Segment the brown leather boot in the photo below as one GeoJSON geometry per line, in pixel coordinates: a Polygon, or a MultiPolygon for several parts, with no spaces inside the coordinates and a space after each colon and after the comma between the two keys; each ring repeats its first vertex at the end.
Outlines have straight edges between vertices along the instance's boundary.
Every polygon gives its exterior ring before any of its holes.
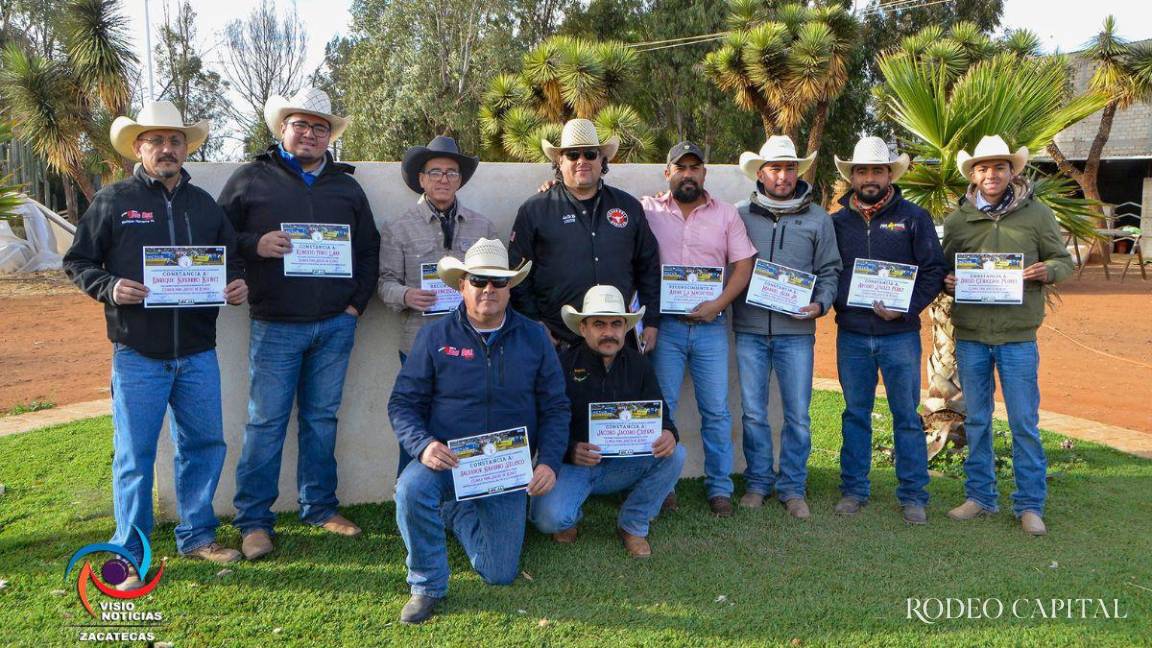
{"type": "Polygon", "coordinates": [[[783,503],[789,515],[798,519],[805,520],[809,519],[811,515],[809,507],[804,498],[791,498],[783,503]]]}
{"type": "Polygon", "coordinates": [[[731,498],[727,496],[715,496],[709,498],[708,501],[711,512],[718,517],[731,517],[733,513],[733,508],[731,498]]]}
{"type": "Polygon", "coordinates": [[[675,491],[671,491],[662,504],[660,512],[662,514],[673,512],[678,510],[678,499],[675,491]]]}
{"type": "Polygon", "coordinates": [[[188,558],[204,560],[220,564],[233,562],[241,559],[241,553],[236,550],[222,546],[216,542],[212,542],[187,553],[183,555],[188,558]]]}
{"type": "Polygon", "coordinates": [[[339,514],[335,514],[320,526],[324,529],[335,534],[347,537],[353,537],[361,535],[362,531],[357,525],[339,514]]]}
{"type": "Polygon", "coordinates": [[[638,559],[647,558],[651,556],[651,548],[646,538],[630,534],[618,528],[617,533],[630,557],[638,559]]]}
{"type": "Polygon", "coordinates": [[[258,529],[243,535],[241,550],[244,556],[248,560],[256,560],[272,552],[273,548],[273,544],[269,533],[266,530],[258,529]]]}
{"type": "Polygon", "coordinates": [[[573,544],[577,539],[579,531],[578,526],[573,526],[573,527],[551,534],[553,541],[559,544],[573,544]]]}
{"type": "Polygon", "coordinates": [[[739,503],[742,508],[761,508],[763,505],[766,497],[762,494],[754,492],[746,492],[741,498],[739,503]]]}

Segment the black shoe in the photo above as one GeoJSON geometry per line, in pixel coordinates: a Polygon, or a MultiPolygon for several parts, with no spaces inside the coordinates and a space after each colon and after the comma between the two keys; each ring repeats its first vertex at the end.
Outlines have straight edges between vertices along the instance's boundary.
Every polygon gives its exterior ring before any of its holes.
{"type": "Polygon", "coordinates": [[[400,618],[401,622],[407,624],[417,624],[421,623],[430,617],[433,613],[436,606],[442,599],[439,597],[430,597],[419,595],[412,595],[401,611],[400,618]]]}

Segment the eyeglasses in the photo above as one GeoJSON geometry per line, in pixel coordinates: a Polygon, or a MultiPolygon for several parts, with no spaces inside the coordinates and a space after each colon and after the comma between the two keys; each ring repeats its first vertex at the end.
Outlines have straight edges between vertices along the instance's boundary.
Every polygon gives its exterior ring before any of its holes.
{"type": "Polygon", "coordinates": [[[456,170],[444,170],[436,168],[427,171],[422,171],[421,173],[434,180],[439,180],[442,178],[452,181],[459,179],[461,176],[460,172],[456,170]]]}
{"type": "Polygon", "coordinates": [[[302,120],[291,122],[289,123],[295,133],[301,135],[305,134],[311,131],[316,137],[321,138],[326,137],[331,133],[331,128],[325,124],[313,124],[302,120]]]}
{"type": "Polygon", "coordinates": [[[490,284],[496,289],[501,289],[508,286],[510,279],[509,277],[491,277],[469,274],[468,278],[469,284],[476,288],[484,288],[490,284]]]}
{"type": "Polygon", "coordinates": [[[598,159],[600,155],[600,151],[597,149],[587,149],[583,150],[574,150],[564,151],[563,155],[570,161],[577,161],[581,156],[585,159],[590,161],[598,159]]]}
{"type": "Polygon", "coordinates": [[[157,148],[162,147],[165,143],[172,148],[181,148],[186,145],[186,140],[181,136],[170,136],[166,138],[159,136],[151,137],[138,137],[137,141],[148,144],[153,147],[157,148]]]}

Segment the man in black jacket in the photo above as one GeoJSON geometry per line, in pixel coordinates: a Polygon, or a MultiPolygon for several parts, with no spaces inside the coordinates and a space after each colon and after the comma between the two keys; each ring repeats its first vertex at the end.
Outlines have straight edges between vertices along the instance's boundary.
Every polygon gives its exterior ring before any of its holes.
{"type": "Polygon", "coordinates": [[[582,341],[561,353],[561,363],[572,411],[568,449],[553,491],[531,499],[531,520],[542,533],[550,533],[557,543],[575,542],[583,504],[590,495],[630,491],[618,514],[617,532],[631,558],[648,558],[652,553],[647,539],[650,521],[656,518],[667,495],[673,490],[682,470],[685,454],[652,367],[640,352],[624,345],[624,336],[644,315],[644,307],[630,314],[620,293],[614,286],[593,286],[584,297],[582,312],[565,305],[562,314],[566,327],[582,341]]]}
{"type": "Polygon", "coordinates": [[[326,93],[308,87],[289,100],[273,95],[264,109],[267,126],[283,140],[233,173],[218,199],[237,230],[238,246],[247,263],[251,288],[250,383],[249,421],[245,431],[244,449],[237,468],[234,524],[244,536],[242,551],[252,560],[272,551],[273,505],[277,498],[283,443],[293,402],[299,397],[297,483],[301,520],[342,536],[359,536],[361,529],[338,513],[335,449],[338,411],[357,321],[375,290],[378,273],[379,237],[367,198],[352,176],[353,166],[336,162],[326,148],[343,133],[348,121],[333,114],[326,93]]]}
{"type": "Polygon", "coordinates": [[[660,261],[657,243],[638,199],[601,181],[609,162],[620,146],[616,136],[601,145],[593,123],[584,119],[572,119],[564,127],[559,147],[542,140],[544,152],[552,161],[559,182],[520,205],[510,239],[509,255],[513,266],[528,258],[535,264],[532,275],[512,292],[515,310],[544,323],[551,337],[563,347],[581,343],[581,338],[566,327],[559,316],[562,305],[576,306],[592,285],[613,285],[627,298],[638,292],[640,305],[647,307],[641,345],[646,352],[654,349],[659,321],[660,261]]]}
{"type": "Polygon", "coordinates": [[[892,159],[886,141],[877,137],[865,137],[857,143],[851,160],[835,159],[840,172],[853,188],[840,202],[843,208],[832,215],[840,254],[844,264],[834,304],[836,310],[838,375],[847,404],[842,416],[841,483],[842,497],[835,507],[836,514],[851,516],[857,514],[869,499],[872,446],[872,416],[878,372],[883,378],[893,422],[896,473],[899,483],[895,494],[903,509],[904,519],[911,524],[926,524],[928,472],[926,442],[918,412],[921,369],[920,313],[936,298],[942,288],[946,269],[941,245],[932,219],[926,211],[903,198],[894,182],[909,168],[908,155],[892,159]],[[915,272],[910,295],[895,289],[915,272]],[[873,290],[866,294],[862,278],[872,282],[873,290]]]}
{"type": "Polygon", "coordinates": [[[216,258],[221,247],[226,250],[226,284],[223,294],[199,297],[196,303],[244,303],[247,293],[230,223],[208,193],[191,184],[183,161],[206,140],[208,122],[185,126],[178,110],[170,102],[148,102],[135,120],[119,116],[110,128],[113,147],[125,157],[141,160],[131,177],[99,190],[79,224],[71,247],[64,258],[64,269],[73,282],[90,296],[104,304],[108,338],[114,343],[112,378],[114,436],[113,491],[116,533],[110,542],[125,547],[137,562],[117,587],[124,591],[143,587],[143,540],[153,529],[152,491],[157,444],[166,409],[171,408],[171,428],[175,449],[175,484],[180,521],[175,530],[178,551],[185,556],[219,562],[238,560],[240,552],[219,546],[214,539],[217,523],[212,504],[226,452],[222,423],[219,367],[215,353],[217,306],[159,307],[145,299],[159,297],[159,290],[144,273],[145,246],[187,246],[174,251],[175,258],[197,255],[216,258]]]}

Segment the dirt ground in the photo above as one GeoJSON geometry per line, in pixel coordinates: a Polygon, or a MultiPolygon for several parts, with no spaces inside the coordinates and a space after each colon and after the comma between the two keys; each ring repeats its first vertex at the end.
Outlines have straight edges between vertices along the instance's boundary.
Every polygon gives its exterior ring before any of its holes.
{"type": "MultiPolygon", "coordinates": [[[[1116,273],[1111,281],[1105,281],[1100,267],[1090,267],[1081,280],[1072,279],[1060,285],[1061,303],[1049,314],[1039,334],[1041,349],[1040,383],[1044,409],[1152,433],[1152,281],[1141,281],[1137,272],[1121,284],[1116,273]]],[[[73,288],[60,273],[44,273],[17,278],[0,276],[0,412],[34,400],[51,401],[59,405],[108,397],[110,346],[105,336],[102,306],[73,288]]],[[[836,378],[834,321],[828,316],[819,321],[816,357],[816,376],[836,378]]],[[[926,329],[924,349],[930,349],[926,329]]]]}

